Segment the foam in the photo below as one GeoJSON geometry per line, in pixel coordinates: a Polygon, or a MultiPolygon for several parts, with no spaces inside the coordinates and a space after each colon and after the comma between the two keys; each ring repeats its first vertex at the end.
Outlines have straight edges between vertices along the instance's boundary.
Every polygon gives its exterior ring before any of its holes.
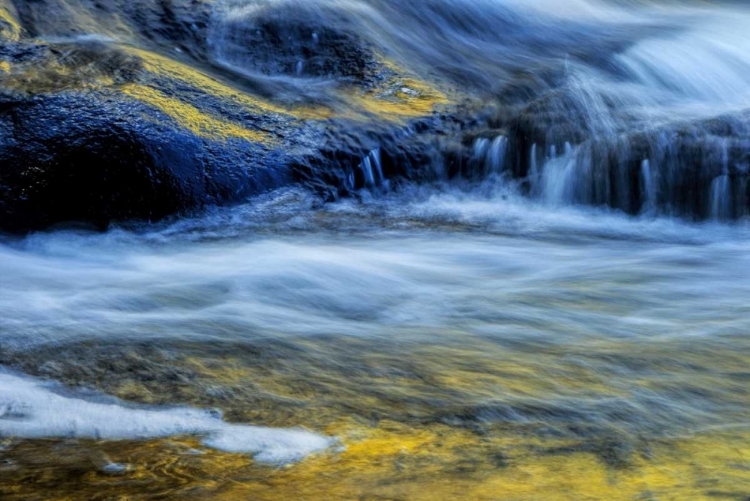
{"type": "Polygon", "coordinates": [[[252,454],[257,461],[275,464],[283,464],[298,461],[310,454],[322,451],[332,446],[335,440],[300,429],[281,429],[224,423],[218,412],[187,408],[134,408],[116,400],[94,401],[57,393],[48,385],[34,379],[0,372],[0,436],[24,438],[48,438],[99,439],[103,440],[148,439],[180,435],[202,435],[204,445],[229,452],[252,454]]]}

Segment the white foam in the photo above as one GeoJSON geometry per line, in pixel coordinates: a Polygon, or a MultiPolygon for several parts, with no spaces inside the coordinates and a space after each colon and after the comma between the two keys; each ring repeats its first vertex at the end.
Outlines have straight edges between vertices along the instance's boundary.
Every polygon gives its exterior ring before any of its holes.
{"type": "Polygon", "coordinates": [[[0,372],[0,436],[27,438],[61,438],[118,440],[133,439],[149,439],[181,435],[202,435],[206,446],[229,452],[252,454],[257,461],[276,464],[284,464],[300,460],[309,454],[325,450],[334,444],[334,439],[299,429],[281,429],[224,423],[216,412],[188,408],[148,409],[128,407],[119,402],[96,402],[57,393],[43,383],[29,378],[0,372]]]}

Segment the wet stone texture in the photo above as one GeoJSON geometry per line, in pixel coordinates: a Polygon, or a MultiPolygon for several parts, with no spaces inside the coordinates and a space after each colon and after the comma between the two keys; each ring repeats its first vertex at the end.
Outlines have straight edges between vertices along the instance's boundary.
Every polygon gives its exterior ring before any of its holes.
{"type": "MultiPolygon", "coordinates": [[[[203,2],[116,2],[105,5],[95,2],[45,1],[6,6],[2,11],[13,28],[0,45],[0,120],[4,134],[0,138],[0,230],[21,233],[69,223],[105,228],[112,222],[158,220],[170,215],[191,213],[211,205],[237,203],[251,195],[300,182],[336,196],[356,187],[335,180],[324,160],[323,147],[341,150],[349,178],[380,138],[385,141],[412,120],[429,116],[446,99],[440,92],[384,60],[345,33],[321,30],[317,54],[305,71],[308,78],[328,74],[343,81],[311,99],[284,103],[285,91],[243,77],[211,61],[207,51],[213,5],[203,2]],[[353,143],[327,131],[346,130],[353,143]]],[[[247,36],[260,36],[267,41],[260,52],[295,59],[297,49],[289,48],[281,26],[270,21],[247,36]]],[[[264,73],[285,74],[289,68],[270,68],[264,73]]],[[[261,65],[256,53],[247,56],[261,65]]],[[[231,22],[226,29],[234,33],[231,22]]]]}
{"type": "Polygon", "coordinates": [[[744,109],[715,111],[714,115],[641,117],[643,104],[613,90],[628,74],[619,59],[655,30],[651,25],[616,30],[576,23],[558,30],[502,10],[477,17],[477,5],[454,11],[438,4],[426,6],[421,14],[408,5],[402,13],[424,21],[424,45],[445,29],[440,20],[456,22],[444,35],[456,37],[454,53],[435,61],[430,47],[413,46],[383,26],[393,13],[391,5],[376,17],[378,2],[360,11],[329,2],[317,5],[291,1],[247,5],[244,1],[139,1],[47,0],[28,2],[4,0],[0,6],[0,93],[7,137],[0,147],[0,230],[22,233],[64,223],[84,223],[100,228],[126,220],[153,221],[173,214],[184,215],[212,205],[237,203],[254,194],[297,183],[314,190],[329,201],[364,191],[380,194],[410,183],[481,181],[502,175],[520,194],[552,204],[605,206],[631,214],[662,214],[699,220],[743,218],[748,212],[748,119],[744,109]],[[577,64],[614,80],[580,87],[577,64]],[[473,32],[485,30],[489,53],[477,52],[473,32]],[[186,154],[159,153],[166,142],[175,144],[186,154]],[[73,152],[59,146],[59,137],[74,137],[73,152]],[[530,54],[509,47],[538,50],[532,66],[530,54]],[[39,133],[55,123],[58,135],[39,133]],[[453,58],[463,58],[463,72],[453,58]],[[91,189],[77,188],[89,179],[91,189]],[[554,171],[568,172],[558,180],[554,171]]]}

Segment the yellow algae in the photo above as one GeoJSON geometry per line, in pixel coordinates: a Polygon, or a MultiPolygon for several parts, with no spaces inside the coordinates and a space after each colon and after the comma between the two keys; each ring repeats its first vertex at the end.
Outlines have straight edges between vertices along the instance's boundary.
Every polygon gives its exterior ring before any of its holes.
{"type": "MultiPolygon", "coordinates": [[[[0,470],[0,497],[13,501],[47,493],[61,500],[78,500],[91,494],[103,499],[146,499],[157,494],[167,499],[248,500],[336,500],[383,499],[447,501],[458,499],[518,501],[608,500],[744,500],[750,492],[750,429],[723,430],[719,429],[678,438],[648,440],[648,456],[636,451],[627,465],[616,468],[607,465],[595,452],[577,448],[574,440],[542,437],[506,426],[481,434],[443,424],[382,420],[370,423],[348,416],[348,407],[335,406],[316,419],[317,409],[308,410],[304,405],[285,418],[284,426],[303,424],[339,438],[344,448],[313,456],[297,464],[276,468],[255,464],[249,456],[205,449],[196,438],[178,438],[145,442],[88,442],[70,443],[25,441],[4,455],[18,467],[6,476],[0,470]],[[103,459],[128,465],[127,472],[116,477],[98,472],[103,459]],[[61,460],[59,446],[67,449],[61,460]]],[[[178,361],[197,375],[190,388],[218,382],[235,385],[256,385],[255,394],[262,390],[312,401],[316,399],[341,399],[352,408],[375,408],[384,404],[348,390],[349,381],[326,377],[322,368],[308,370],[309,378],[323,385],[316,396],[293,386],[300,381],[288,368],[272,367],[267,360],[253,361],[237,356],[206,355],[178,361]]],[[[477,341],[476,351],[464,347],[412,350],[407,358],[417,358],[422,368],[446,377],[437,384],[468,389],[491,357],[504,352],[477,341]],[[477,363],[477,372],[464,369],[449,372],[472,362],[477,363]]],[[[490,375],[491,384],[499,383],[500,375],[533,381],[540,377],[531,370],[521,370],[528,356],[517,361],[501,360],[497,372],[490,375]]],[[[384,366],[390,361],[384,353],[364,353],[360,357],[367,366],[384,366]]],[[[142,386],[124,382],[115,394],[125,397],[149,391],[142,386]]],[[[417,381],[395,377],[386,383],[407,393],[417,381]]],[[[659,357],[668,346],[640,345],[641,355],[659,357]]],[[[617,345],[620,355],[633,350],[622,342],[593,348],[605,352],[617,345]]],[[[555,365],[553,353],[537,353],[538,364],[555,365]]],[[[314,357],[321,347],[306,340],[304,353],[314,357]]],[[[543,395],[536,383],[529,382],[529,389],[520,390],[543,395]]],[[[744,356],[728,357],[728,365],[741,364],[744,356]]],[[[705,355],[698,351],[685,356],[697,362],[705,355]]],[[[372,385],[385,385],[384,378],[376,377],[372,385]]],[[[580,385],[571,380],[574,390],[580,385]]]]}
{"type": "MultiPolygon", "coordinates": [[[[159,109],[196,134],[214,139],[240,138],[256,142],[268,142],[274,140],[271,133],[250,129],[243,125],[200,108],[196,103],[196,96],[205,95],[255,115],[276,115],[290,119],[326,119],[332,116],[331,109],[322,106],[286,108],[243,92],[208,75],[195,68],[162,55],[136,48],[120,46],[119,50],[95,54],[84,53],[79,57],[59,59],[51,56],[45,62],[13,68],[7,63],[0,68],[3,86],[23,92],[32,93],[54,92],[69,89],[106,89],[122,93],[159,109]]],[[[445,95],[414,79],[399,79],[389,82],[390,90],[365,92],[343,89],[345,105],[349,111],[342,114],[351,118],[376,117],[382,120],[396,120],[427,115],[437,106],[448,102],[445,95]]]]}
{"type": "Polygon", "coordinates": [[[111,76],[94,71],[81,73],[78,69],[57,64],[49,64],[45,66],[12,66],[6,62],[1,66],[0,85],[6,88],[33,94],[37,93],[54,92],[70,89],[85,90],[93,90],[114,85],[114,81],[111,76]]]}
{"type": "MultiPolygon", "coordinates": [[[[231,102],[251,111],[287,115],[302,119],[325,119],[334,116],[332,110],[325,106],[297,106],[290,108],[256,98],[214,78],[191,66],[159,54],[134,47],[126,47],[125,49],[143,60],[144,69],[152,74],[166,77],[183,83],[201,91],[231,102]]],[[[415,78],[393,78],[380,88],[365,92],[353,89],[340,89],[345,105],[350,108],[355,117],[362,113],[388,120],[397,120],[428,115],[438,106],[448,104],[449,100],[444,93],[415,78]]]]}
{"type": "Polygon", "coordinates": [[[256,98],[210,76],[191,66],[159,54],[134,47],[122,47],[127,51],[139,57],[143,62],[144,69],[150,73],[177,81],[190,86],[197,90],[231,102],[247,110],[262,113],[273,113],[285,115],[293,115],[298,118],[311,119],[322,119],[330,116],[330,111],[324,107],[315,108],[301,107],[291,110],[264,100],[256,98]]]}
{"type": "Polygon", "coordinates": [[[268,133],[252,130],[226,120],[217,119],[201,111],[188,103],[169,96],[148,86],[137,84],[126,84],[119,87],[120,91],[129,96],[155,108],[165,113],[171,117],[179,124],[197,135],[213,139],[224,139],[237,138],[255,142],[262,142],[266,143],[275,140],[268,133]]]}
{"type": "Polygon", "coordinates": [[[425,116],[431,114],[440,106],[449,104],[450,100],[447,95],[437,88],[418,78],[395,61],[382,55],[376,55],[377,62],[388,72],[393,74],[385,83],[374,89],[364,92],[354,89],[345,91],[347,101],[351,103],[357,111],[377,116],[382,119],[398,120],[425,116]]]}
{"type": "Polygon", "coordinates": [[[217,499],[258,499],[279,500],[294,496],[299,499],[379,499],[436,500],[470,499],[483,500],[582,500],[687,499],[702,500],[715,499],[718,492],[733,493],[736,499],[750,490],[750,471],[731,467],[736,460],[747,467],[748,437],[744,437],[744,445],[727,448],[719,441],[725,437],[698,437],[663,446],[667,451],[677,447],[679,452],[661,454],[661,449],[652,460],[641,460],[634,466],[621,471],[610,469],[592,454],[583,452],[561,455],[542,455],[525,452],[523,443],[498,439],[483,440],[442,426],[423,431],[389,426],[374,432],[360,442],[347,444],[347,449],[339,454],[316,457],[274,475],[271,487],[256,483],[240,484],[217,499]],[[508,458],[508,465],[499,464],[494,458],[502,449],[508,458]],[[720,451],[712,455],[700,453],[710,444],[720,451]]]}
{"type": "Polygon", "coordinates": [[[391,81],[388,85],[388,90],[378,89],[364,93],[356,90],[349,91],[346,101],[351,103],[354,108],[368,114],[374,115],[380,118],[394,120],[426,116],[434,112],[437,107],[448,104],[449,100],[445,94],[423,82],[412,78],[404,78],[391,81]]]}
{"type": "Polygon", "coordinates": [[[102,498],[147,499],[156,492],[175,500],[196,498],[215,500],[343,500],[356,499],[453,500],[458,499],[520,501],[545,500],[682,500],[745,499],[750,490],[750,435],[747,431],[699,435],[654,443],[651,458],[637,458],[629,468],[610,469],[592,453],[543,454],[534,448],[558,444],[513,435],[484,437],[440,425],[420,428],[392,422],[381,422],[375,429],[342,423],[339,431],[345,446],[282,468],[259,465],[248,456],[206,449],[194,438],[178,438],[145,442],[82,442],[57,445],[67,452],[61,457],[44,459],[43,450],[52,446],[51,441],[30,441],[14,448],[10,458],[18,465],[35,463],[34,482],[26,484],[23,469],[4,476],[0,473],[0,492],[5,500],[19,500],[30,494],[54,493],[55,499],[72,500],[94,493],[102,498]],[[115,462],[128,466],[126,474],[115,476],[98,473],[102,463],[115,462]],[[79,482],[65,481],[70,471],[85,472],[79,482]]]}
{"type": "Polygon", "coordinates": [[[160,404],[160,393],[169,393],[178,403],[224,408],[228,420],[276,426],[305,426],[314,431],[338,437],[343,447],[280,468],[257,464],[249,456],[206,449],[196,438],[177,437],[140,443],[29,441],[11,444],[3,456],[15,465],[5,476],[0,462],[0,498],[15,501],[46,493],[60,500],[78,500],[93,492],[102,499],[145,499],[158,495],[166,499],[249,500],[345,500],[376,499],[448,501],[457,499],[519,501],[608,500],[619,501],[746,500],[750,494],[750,428],[713,428],[677,437],[650,435],[624,438],[632,448],[621,463],[607,459],[607,430],[588,440],[542,433],[518,423],[498,423],[479,430],[439,421],[441,402],[467,404],[516,396],[547,400],[563,395],[613,395],[636,380],[658,385],[687,380],[694,389],[709,385],[737,392],[738,406],[747,405],[741,389],[722,379],[722,372],[746,372],[750,359],[738,346],[704,345],[692,341],[690,352],[669,340],[649,342],[593,342],[583,345],[548,346],[524,352],[477,338],[470,344],[457,339],[453,344],[381,346],[354,339],[295,341],[292,350],[286,344],[254,350],[196,346],[157,364],[178,367],[190,378],[186,384],[133,379],[119,380],[102,390],[124,398],[160,404]],[[605,377],[595,363],[615,357],[635,357],[653,370],[638,371],[631,380],[605,377]],[[104,454],[108,460],[128,465],[128,472],[116,477],[98,472],[104,454]],[[223,400],[207,402],[205,388],[225,388],[231,391],[223,400]],[[418,405],[428,398],[437,417],[427,415],[418,405]],[[65,447],[65,460],[59,463],[60,447],[65,447]],[[597,449],[597,439],[606,443],[597,449]]]}

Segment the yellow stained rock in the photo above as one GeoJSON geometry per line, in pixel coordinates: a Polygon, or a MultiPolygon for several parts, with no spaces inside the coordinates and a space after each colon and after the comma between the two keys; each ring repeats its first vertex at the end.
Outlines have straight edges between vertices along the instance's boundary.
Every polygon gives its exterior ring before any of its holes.
{"type": "Polygon", "coordinates": [[[254,142],[267,143],[272,143],[276,139],[268,133],[248,129],[238,124],[229,121],[216,118],[179,99],[167,95],[153,88],[139,84],[127,84],[118,88],[121,92],[161,111],[173,118],[178,124],[199,136],[219,140],[223,140],[235,138],[243,139],[254,142]]]}
{"type": "Polygon", "coordinates": [[[189,65],[156,53],[133,47],[122,47],[126,51],[139,57],[143,62],[144,69],[153,75],[166,77],[192,87],[198,91],[226,100],[249,111],[253,111],[257,113],[272,113],[306,119],[327,118],[330,114],[326,108],[312,108],[302,107],[291,110],[267,101],[252,96],[216,79],[189,65]]]}

